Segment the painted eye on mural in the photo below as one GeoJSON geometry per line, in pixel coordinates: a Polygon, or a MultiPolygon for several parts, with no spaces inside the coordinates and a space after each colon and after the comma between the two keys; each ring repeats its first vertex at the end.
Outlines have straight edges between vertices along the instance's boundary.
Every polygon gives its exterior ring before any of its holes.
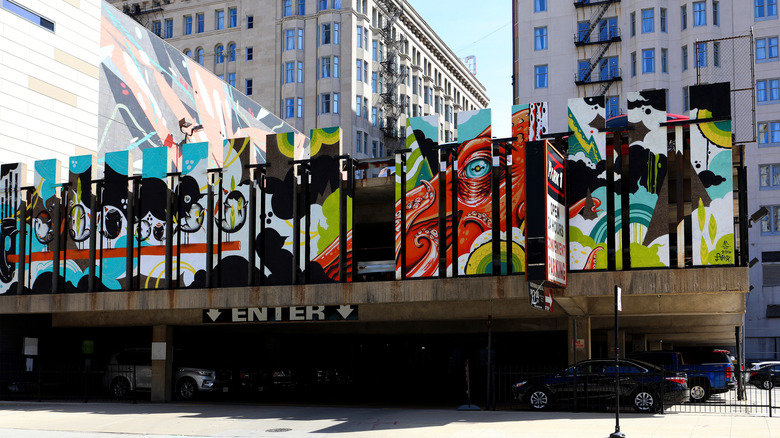
{"type": "Polygon", "coordinates": [[[469,178],[478,178],[487,175],[491,170],[491,166],[488,160],[480,158],[471,161],[466,165],[465,172],[465,176],[469,178]]]}
{"type": "Polygon", "coordinates": [[[191,201],[191,196],[189,195],[185,195],[184,198],[184,202],[189,204],[191,201]]]}

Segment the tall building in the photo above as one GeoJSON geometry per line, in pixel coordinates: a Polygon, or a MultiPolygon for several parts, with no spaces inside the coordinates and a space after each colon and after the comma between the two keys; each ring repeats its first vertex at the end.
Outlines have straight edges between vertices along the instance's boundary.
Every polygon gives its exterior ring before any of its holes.
{"type": "MultiPolygon", "coordinates": [[[[698,1],[624,0],[551,2],[547,0],[514,0],[514,33],[513,58],[514,96],[516,104],[543,101],[549,102],[551,131],[560,132],[568,130],[566,119],[567,102],[570,97],[604,96],[607,118],[626,113],[627,92],[666,88],[667,112],[687,115],[690,108],[689,87],[698,83],[730,82],[732,91],[732,119],[735,145],[743,146],[749,216],[766,206],[766,215],[755,215],[748,233],[750,259],[757,258],[750,272],[751,291],[746,298],[745,355],[747,359],[780,359],[780,252],[776,250],[780,241],[780,190],[780,160],[776,147],[780,146],[780,84],[778,77],[778,16],[776,0],[752,0],[748,1],[714,0],[698,1]]],[[[734,157],[740,159],[736,147],[734,157]]]]}
{"type": "Polygon", "coordinates": [[[488,103],[485,88],[417,13],[406,0],[296,0],[209,2],[201,0],[135,1],[111,1],[178,49],[197,61],[302,132],[307,133],[315,127],[344,126],[344,143],[350,147],[354,158],[386,157],[388,150],[401,146],[406,117],[439,114],[440,137],[447,140],[455,139],[454,112],[485,108],[488,103]]]}

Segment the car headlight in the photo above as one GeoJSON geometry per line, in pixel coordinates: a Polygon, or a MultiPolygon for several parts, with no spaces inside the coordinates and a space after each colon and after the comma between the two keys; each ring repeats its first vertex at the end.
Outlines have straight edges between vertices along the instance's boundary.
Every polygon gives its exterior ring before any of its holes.
{"type": "Polygon", "coordinates": [[[526,384],[527,382],[528,381],[524,381],[517,383],[513,385],[513,388],[519,388],[526,384]]]}
{"type": "Polygon", "coordinates": [[[196,374],[203,376],[211,376],[213,372],[204,370],[199,370],[195,372],[198,373],[196,374]]]}

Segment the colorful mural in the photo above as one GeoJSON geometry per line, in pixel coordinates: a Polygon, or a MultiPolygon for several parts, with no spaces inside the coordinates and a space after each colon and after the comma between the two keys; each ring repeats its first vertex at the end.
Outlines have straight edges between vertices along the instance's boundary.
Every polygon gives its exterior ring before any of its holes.
{"type": "Polygon", "coordinates": [[[735,250],[733,217],[732,142],[730,98],[730,83],[725,83],[713,84],[690,87],[691,109],[690,118],[697,121],[692,123],[690,130],[690,160],[693,171],[691,177],[691,217],[693,266],[728,265],[735,263],[735,250]]]}
{"type": "Polygon", "coordinates": [[[625,178],[628,185],[630,221],[628,230],[630,234],[630,256],[632,268],[669,267],[669,228],[667,168],[667,127],[660,125],[666,122],[666,97],[665,90],[652,90],[628,93],[628,110],[627,114],[629,143],[628,158],[629,173],[625,178]]]}
{"type": "MultiPolygon", "coordinates": [[[[176,255],[177,277],[180,287],[208,287],[206,273],[213,265],[214,248],[209,246],[211,239],[208,234],[210,227],[209,219],[213,211],[209,201],[209,180],[208,169],[210,148],[207,142],[184,144],[182,148],[182,170],[175,190],[176,196],[175,217],[177,238],[176,255]]],[[[153,263],[158,269],[149,270],[158,280],[164,276],[164,270],[160,269],[164,264],[164,253],[153,263]]],[[[158,232],[158,241],[164,240],[164,229],[159,224],[151,233],[158,232]]]]}
{"type": "Polygon", "coordinates": [[[57,289],[58,281],[54,280],[54,266],[59,267],[60,237],[57,224],[61,221],[58,187],[60,179],[60,161],[55,159],[36,161],[34,165],[33,190],[29,206],[31,212],[28,227],[28,242],[27,246],[29,253],[27,270],[29,277],[27,286],[34,293],[51,293],[57,289]]]}
{"type": "Polygon", "coordinates": [[[101,201],[97,224],[100,236],[99,251],[99,264],[96,268],[103,287],[110,290],[127,290],[131,289],[132,271],[132,214],[130,210],[132,205],[128,183],[131,170],[128,150],[105,153],[105,171],[101,201]]]}
{"type": "Polygon", "coordinates": [[[569,225],[569,269],[573,271],[601,269],[607,269],[607,220],[606,201],[607,193],[606,162],[607,156],[606,135],[604,131],[606,110],[603,97],[568,99],[568,128],[573,134],[568,137],[567,180],[579,182],[567,186],[569,225]]]}
{"type": "Polygon", "coordinates": [[[23,272],[21,260],[19,254],[23,252],[22,227],[22,218],[19,213],[24,209],[22,187],[26,185],[26,166],[19,163],[0,165],[0,294],[13,293],[19,292],[19,286],[20,272],[23,272]]]}
{"type": "MultiPolygon", "coordinates": [[[[164,286],[163,280],[166,274],[166,246],[173,236],[168,232],[174,228],[165,226],[169,220],[176,224],[175,233],[175,255],[181,245],[181,237],[189,234],[181,231],[180,221],[171,214],[172,210],[168,180],[168,174],[171,170],[171,149],[163,147],[143,149],[142,166],[142,179],[139,185],[140,193],[135,210],[135,261],[139,289],[156,289],[164,286]]],[[[193,209],[191,204],[189,209],[181,214],[187,216],[198,216],[198,208],[193,209]]],[[[174,274],[181,272],[181,266],[176,262],[178,269],[172,270],[174,274]]],[[[181,208],[177,205],[176,211],[182,212],[181,208]]],[[[197,218],[187,221],[197,223],[197,218]]]]}

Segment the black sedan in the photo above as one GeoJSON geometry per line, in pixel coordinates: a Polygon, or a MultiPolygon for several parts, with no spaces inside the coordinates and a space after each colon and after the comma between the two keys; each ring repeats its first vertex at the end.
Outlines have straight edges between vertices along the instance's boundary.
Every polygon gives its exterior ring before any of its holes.
{"type": "MultiPolygon", "coordinates": [[[[512,389],[516,400],[520,403],[526,403],[534,409],[545,409],[554,404],[571,406],[576,402],[580,408],[615,406],[615,359],[596,359],[579,362],[558,373],[532,378],[515,384],[512,389]]],[[[686,373],[682,372],[669,371],[657,366],[637,360],[624,359],[619,361],[620,395],[620,406],[631,406],[639,412],[655,412],[661,408],[661,400],[667,405],[684,403],[689,396],[686,373]]]]}
{"type": "Polygon", "coordinates": [[[750,371],[748,383],[763,389],[770,390],[776,385],[780,384],[780,365],[776,364],[766,364],[768,365],[761,366],[757,369],[750,371]]]}

